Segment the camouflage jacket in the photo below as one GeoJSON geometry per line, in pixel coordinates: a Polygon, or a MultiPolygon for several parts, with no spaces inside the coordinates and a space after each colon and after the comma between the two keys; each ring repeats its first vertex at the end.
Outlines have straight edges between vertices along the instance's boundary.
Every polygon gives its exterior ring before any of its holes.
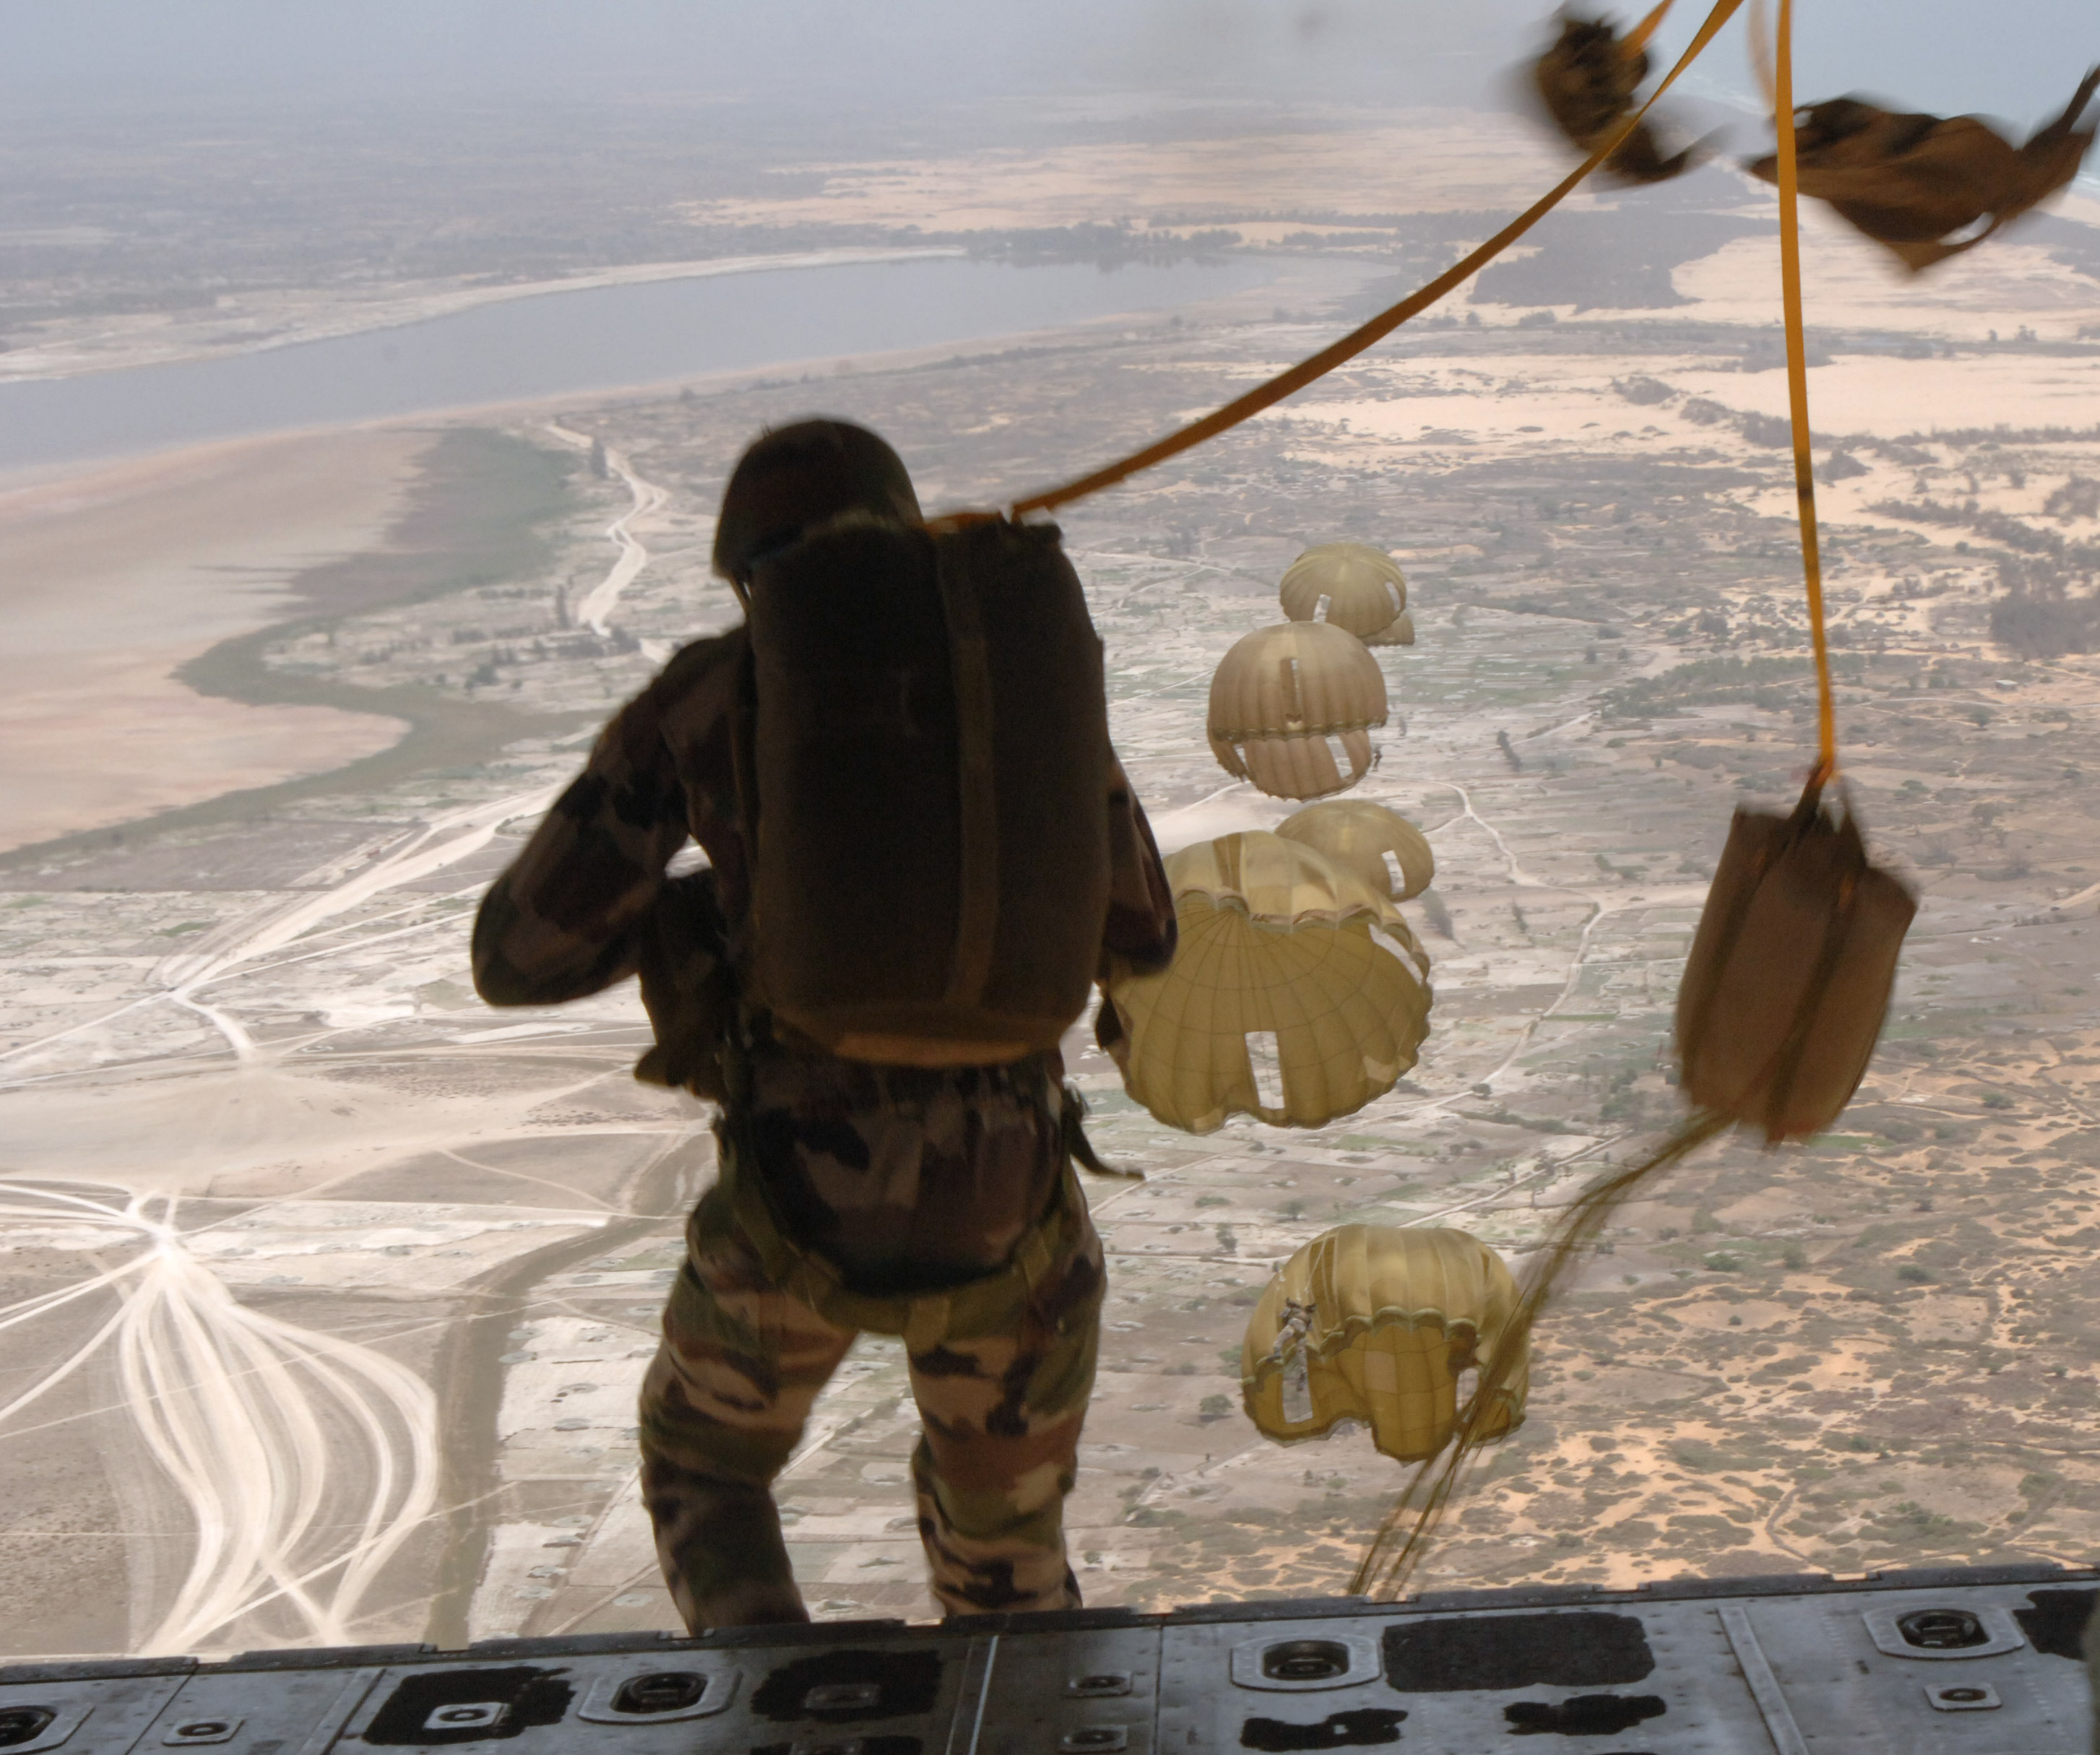
{"type": "MultiPolygon", "coordinates": [[[[1063,1140],[1054,1096],[1062,1073],[1055,1054],[1000,1068],[936,1072],[858,1066],[816,1052],[768,1045],[752,1067],[751,1110],[739,1118],[781,1219],[802,1241],[823,1248],[872,1288],[951,1280],[996,1264],[1049,1203],[1058,1185],[1063,1140]]],[[[545,1005],[596,993],[661,958],[668,923],[685,914],[666,866],[690,836],[708,855],[724,928],[732,946],[749,900],[749,864],[736,797],[732,739],[747,639],[742,628],[687,646],[603,730],[583,774],[558,800],[517,859],[489,889],[474,924],[472,955],[476,989],[492,1005],[545,1005]]],[[[1104,805],[1110,825],[1112,883],[1101,958],[1141,969],[1163,967],[1173,953],[1176,929],[1171,896],[1145,814],[1118,763],[1104,805]]]]}

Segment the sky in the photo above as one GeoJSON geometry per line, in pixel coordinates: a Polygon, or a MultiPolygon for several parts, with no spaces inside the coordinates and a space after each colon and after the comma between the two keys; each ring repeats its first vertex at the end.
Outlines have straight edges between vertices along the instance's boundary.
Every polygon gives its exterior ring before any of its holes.
{"type": "MultiPolygon", "coordinates": [[[[1279,91],[1311,100],[1494,103],[1495,74],[1539,39],[1551,8],[1533,0],[0,0],[0,92],[17,103],[125,106],[150,98],[602,98],[621,91],[805,92],[887,108],[932,97],[1092,89],[1279,91]]],[[[1799,24],[1798,88],[1806,99],[1858,90],[1897,98],[1905,108],[1994,114],[2029,126],[2062,104],[2080,71],[2100,58],[2100,7],[2078,0],[1803,0],[1799,24]]],[[[1710,97],[1749,97],[1738,24],[1716,46],[1695,88],[1710,97]]],[[[1681,0],[1663,37],[1681,45],[1705,11],[1700,0],[1681,0]]]]}

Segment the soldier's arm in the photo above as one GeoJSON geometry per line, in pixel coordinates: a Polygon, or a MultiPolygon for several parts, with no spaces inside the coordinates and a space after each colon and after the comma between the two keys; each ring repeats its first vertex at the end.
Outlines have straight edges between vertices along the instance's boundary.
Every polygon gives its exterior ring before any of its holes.
{"type": "Polygon", "coordinates": [[[550,1004],[594,993],[636,972],[643,923],[662,890],[665,866],[688,837],[686,800],[661,725],[667,672],[606,725],[582,774],[557,800],[516,860],[492,884],[478,913],[471,942],[475,989],[487,1003],[500,1006],[550,1004]]]}
{"type": "Polygon", "coordinates": [[[1176,941],[1176,921],[1172,895],[1149,822],[1118,760],[1113,765],[1107,803],[1110,819],[1111,881],[1110,904],[1103,937],[1101,969],[1105,980],[1113,959],[1120,969],[1149,973],[1165,968],[1172,958],[1176,941]]]}

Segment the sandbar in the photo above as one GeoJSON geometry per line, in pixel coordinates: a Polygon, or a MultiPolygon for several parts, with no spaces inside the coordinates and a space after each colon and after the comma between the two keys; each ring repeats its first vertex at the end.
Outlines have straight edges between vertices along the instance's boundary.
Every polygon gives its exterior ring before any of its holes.
{"type": "Polygon", "coordinates": [[[223,638],[262,627],[286,613],[289,584],[302,568],[374,546],[382,540],[430,434],[375,428],[193,448],[0,493],[0,850],[119,823],[231,792],[321,772],[390,747],[407,728],[394,718],[307,706],[250,706],[205,697],[173,678],[174,669],[223,638]]]}

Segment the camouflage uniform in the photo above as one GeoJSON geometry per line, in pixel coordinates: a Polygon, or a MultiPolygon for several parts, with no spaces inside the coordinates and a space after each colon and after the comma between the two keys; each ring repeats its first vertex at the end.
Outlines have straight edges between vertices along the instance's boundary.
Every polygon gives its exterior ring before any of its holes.
{"type": "MultiPolygon", "coordinates": [[[[644,1069],[726,1101],[717,1129],[721,1173],[688,1223],[688,1248],[642,1396],[643,1484],[666,1578],[691,1628],[804,1619],[769,1486],[792,1453],[816,1396],[860,1331],[901,1336],[924,1431],[912,1466],[933,1594],[948,1613],[1077,1607],[1080,1595],[1065,1559],[1061,1516],[1094,1370],[1103,1275],[1101,1249],[1070,1166],[1062,1068],[1054,1053],[996,1067],[924,1069],[849,1063],[773,1034],[766,1018],[743,1016],[719,1069],[654,1050],[644,1069]]],[[[473,941],[477,987],[494,1004],[545,1004],[595,991],[661,959],[669,938],[683,967],[706,964],[691,931],[668,932],[664,919],[720,920],[721,965],[733,968],[748,900],[748,862],[737,812],[730,739],[747,644],[741,631],[686,647],[604,730],[586,767],[483,902],[473,941]],[[664,866],[690,834],[712,861],[712,906],[690,913],[664,866]]],[[[1145,818],[1118,766],[1107,799],[1114,880],[1102,952],[1142,968],[1163,964],[1175,943],[1172,901],[1145,818]]]]}
{"type": "MultiPolygon", "coordinates": [[[[688,1224],[688,1256],[665,1314],[664,1339],[643,1389],[643,1486],[675,1599],[690,1626],[801,1617],[766,1486],[790,1457],[814,1400],[859,1331],[902,1337],[924,1430],[911,1463],[933,1594],[948,1613],[1079,1607],[1079,1595],[1065,1557],[1061,1519],[1092,1379],[1103,1278],[1101,1250],[1073,1175],[1061,1166],[1051,1208],[1017,1237],[1001,1263],[964,1278],[929,1273],[915,1292],[870,1293],[830,1255],[789,1243],[759,1177],[730,1140],[721,1179],[700,1202],[688,1224]]],[[[808,1162],[858,1145],[889,1168],[874,1179],[898,1198],[865,1209],[872,1216],[905,1219],[933,1214],[938,1177],[925,1177],[920,1200],[907,1206],[907,1183],[923,1166],[967,1163],[974,1127],[1021,1143],[1044,1109],[1041,1091],[964,1094],[952,1075],[912,1074],[925,1098],[838,1119],[840,1139],[790,1149],[808,1162]]]]}

